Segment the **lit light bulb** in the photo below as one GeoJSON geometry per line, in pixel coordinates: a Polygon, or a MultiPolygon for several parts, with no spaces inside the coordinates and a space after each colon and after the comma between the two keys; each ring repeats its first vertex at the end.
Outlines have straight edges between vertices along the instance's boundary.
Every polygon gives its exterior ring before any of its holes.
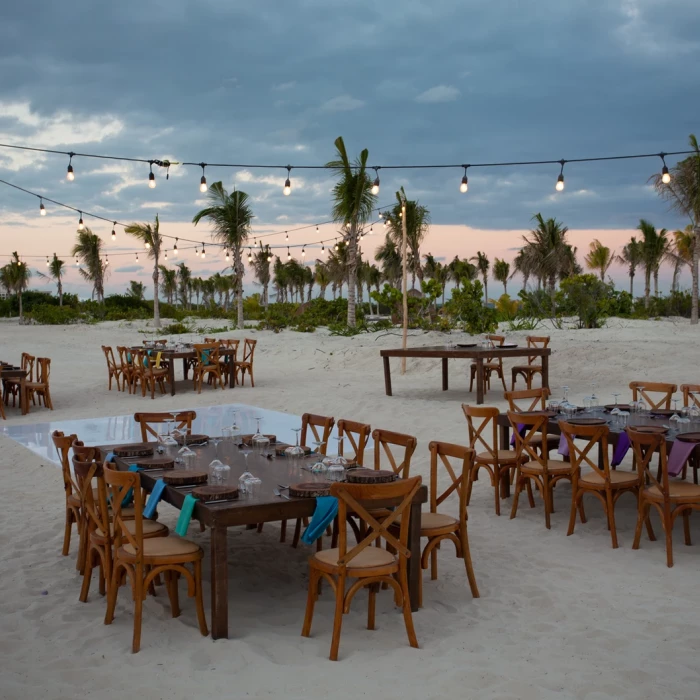
{"type": "Polygon", "coordinates": [[[116,222],[113,223],[113,228],[111,232],[111,237],[112,241],[115,241],[116,239],[116,232],[114,226],[116,226],[116,222]]]}
{"type": "Polygon", "coordinates": [[[291,192],[291,179],[290,181],[291,166],[287,166],[288,175],[284,185],[283,192],[284,196],[289,196],[291,192]]]}
{"type": "Polygon", "coordinates": [[[285,241],[287,242],[289,241],[289,237],[287,231],[285,231],[285,241]]]}
{"type": "Polygon", "coordinates": [[[225,260],[228,261],[230,260],[228,249],[225,249],[225,260]]]}
{"type": "Polygon", "coordinates": [[[662,169],[662,175],[661,179],[663,184],[669,184],[671,180],[671,177],[667,166],[665,164],[662,169]]]}
{"type": "Polygon", "coordinates": [[[252,252],[249,248],[248,262],[252,262],[253,258],[252,256],[252,252]]]}
{"type": "Polygon", "coordinates": [[[563,191],[565,187],[563,174],[560,174],[557,180],[555,187],[556,191],[563,191]]]}
{"type": "Polygon", "coordinates": [[[466,175],[465,173],[461,181],[460,188],[460,192],[465,194],[468,190],[468,179],[466,175]]]}
{"type": "Polygon", "coordinates": [[[135,256],[135,261],[138,263],[139,262],[138,251],[135,256]]]}
{"type": "MultiPolygon", "coordinates": [[[[104,262],[105,267],[109,265],[108,255],[106,255],[105,258],[105,264],[104,262]]],[[[166,254],[166,258],[167,260],[167,256],[166,254]]]]}
{"type": "Polygon", "coordinates": [[[288,253],[287,260],[290,261],[292,257],[291,254],[289,247],[288,248],[288,253]]]}
{"type": "Polygon", "coordinates": [[[371,189],[371,193],[374,195],[378,195],[380,188],[380,180],[378,174],[378,169],[380,168],[375,168],[375,172],[376,176],[371,189]]]}
{"type": "Polygon", "coordinates": [[[335,251],[338,251],[339,249],[338,243],[336,242],[334,246],[335,251]]]}
{"type": "Polygon", "coordinates": [[[71,153],[69,157],[69,163],[67,167],[67,176],[66,176],[68,181],[73,181],[75,176],[72,164],[72,160],[73,154],[71,153]]]}
{"type": "Polygon", "coordinates": [[[47,255],[46,262],[46,266],[49,267],[50,265],[49,257],[47,255]]]}
{"type": "Polygon", "coordinates": [[[195,253],[198,258],[199,256],[199,252],[198,248],[195,248],[195,253]]]}
{"type": "Polygon", "coordinates": [[[320,233],[319,228],[319,226],[316,226],[316,233],[318,234],[320,233]]]}
{"type": "Polygon", "coordinates": [[[152,170],[149,174],[148,183],[149,188],[154,189],[156,186],[155,176],[152,170]]]}
{"type": "Polygon", "coordinates": [[[386,230],[388,222],[388,218],[386,219],[385,219],[383,223],[383,226],[386,230]]]}
{"type": "Polygon", "coordinates": [[[172,255],[175,259],[176,258],[178,254],[177,241],[178,239],[176,238],[172,253],[172,255]]]}
{"type": "Polygon", "coordinates": [[[167,262],[168,259],[167,250],[165,250],[164,258],[167,262]]]}
{"type": "Polygon", "coordinates": [[[362,231],[360,234],[360,240],[361,242],[364,238],[364,234],[362,231]]]}
{"type": "Polygon", "coordinates": [[[373,226],[370,227],[369,235],[373,235],[373,226]]]}
{"type": "Polygon", "coordinates": [[[267,260],[267,262],[271,262],[272,260],[272,256],[270,255],[268,255],[267,260]]]}
{"type": "Polygon", "coordinates": [[[208,188],[206,180],[206,178],[203,174],[200,181],[200,186],[199,188],[202,193],[206,192],[208,188]]]}
{"type": "Polygon", "coordinates": [[[205,249],[203,244],[202,243],[201,254],[201,258],[204,259],[206,255],[205,249]]]}
{"type": "Polygon", "coordinates": [[[302,248],[302,252],[301,253],[303,259],[305,256],[305,248],[302,248]]]}
{"type": "Polygon", "coordinates": [[[151,245],[150,246],[150,242],[146,241],[145,240],[144,246],[146,250],[150,249],[151,245]]]}
{"type": "Polygon", "coordinates": [[[82,212],[80,212],[80,216],[78,224],[78,231],[83,231],[84,229],[84,224],[82,216],[82,212]]]}
{"type": "Polygon", "coordinates": [[[80,262],[78,257],[76,255],[75,263],[76,261],[76,266],[79,267],[80,267],[80,262]]]}
{"type": "Polygon", "coordinates": [[[46,216],[46,210],[42,200],[40,200],[40,215],[42,216],[46,216]]]}

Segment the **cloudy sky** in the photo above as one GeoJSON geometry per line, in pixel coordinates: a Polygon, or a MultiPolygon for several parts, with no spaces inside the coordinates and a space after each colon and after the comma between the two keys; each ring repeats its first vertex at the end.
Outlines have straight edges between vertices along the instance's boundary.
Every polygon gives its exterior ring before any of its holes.
{"type": "MultiPolygon", "coordinates": [[[[235,0],[124,0],[118,3],[28,1],[4,6],[0,37],[0,142],[141,158],[258,164],[322,164],[333,156],[333,139],[342,134],[351,153],[369,148],[371,165],[518,161],[684,150],[690,133],[700,133],[700,3],[696,0],[542,0],[536,2],[427,0],[317,0],[246,2],[235,0]]],[[[554,194],[558,166],[470,169],[468,194],[458,193],[462,170],[381,171],[380,204],[390,204],[399,186],[431,210],[433,228],[423,250],[439,257],[470,256],[479,250],[511,259],[535,212],[564,221],[582,253],[594,236],[616,248],[627,240],[641,217],[673,230],[688,223],[667,212],[646,181],[662,164],[657,159],[567,165],[565,192],[554,194]]],[[[147,188],[147,165],[74,158],[75,182],[65,181],[67,158],[0,149],[0,179],[118,221],[147,221],[160,214],[163,232],[208,242],[208,228],[189,223],[203,202],[198,189],[200,168],[173,167],[168,182],[157,168],[157,189],[147,188]]],[[[328,225],[317,236],[314,224],[329,219],[331,182],[323,171],[292,171],[293,195],[282,197],[285,170],[207,169],[207,179],[243,189],[253,197],[257,234],[281,231],[266,241],[284,246],[284,230],[312,224],[312,228],[289,235],[291,243],[311,243],[336,231],[328,225]]],[[[48,205],[49,216],[39,219],[38,200],[0,185],[0,256],[16,250],[38,269],[53,251],[68,258],[78,218],[48,205]]],[[[120,292],[131,279],[149,280],[149,265],[122,233],[111,243],[109,224],[85,221],[105,239],[112,271],[107,290],[120,292]]],[[[189,251],[184,259],[199,275],[221,270],[225,263],[211,251],[204,262],[189,251]]],[[[85,293],[74,267],[69,273],[67,288],[85,293]]],[[[374,235],[363,247],[369,255],[382,236],[374,235]]],[[[613,274],[624,285],[624,270],[613,274]]],[[[307,248],[307,258],[321,251],[307,248]]]]}

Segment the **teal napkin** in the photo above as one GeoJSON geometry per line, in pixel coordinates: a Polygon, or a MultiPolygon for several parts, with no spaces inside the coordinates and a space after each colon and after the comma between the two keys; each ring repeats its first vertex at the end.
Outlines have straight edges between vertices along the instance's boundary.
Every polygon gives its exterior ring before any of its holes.
{"type": "Polygon", "coordinates": [[[316,498],[316,508],[311,521],[301,536],[301,540],[306,544],[311,545],[320,537],[324,534],[329,524],[333,522],[338,512],[338,499],[332,496],[322,496],[316,498]]]}
{"type": "Polygon", "coordinates": [[[156,482],[150,495],[146,506],[143,511],[143,517],[150,519],[154,517],[156,509],[166,485],[162,478],[156,482]]]}
{"type": "Polygon", "coordinates": [[[111,451],[107,453],[107,454],[105,457],[105,461],[109,462],[113,462],[114,460],[114,452],[111,451]]]}
{"type": "Polygon", "coordinates": [[[203,365],[209,365],[210,363],[210,353],[211,351],[207,349],[208,350],[203,350],[201,354],[201,361],[203,365]]]}
{"type": "Polygon", "coordinates": [[[184,500],[175,530],[176,534],[182,537],[186,535],[192,515],[195,504],[198,499],[191,494],[187,494],[184,499],[184,500]]]}
{"type": "MultiPolygon", "coordinates": [[[[124,497],[122,501],[121,507],[124,508],[130,506],[133,500],[133,490],[134,489],[130,488],[124,497]]],[[[136,464],[129,465],[128,471],[133,472],[137,472],[140,470],[136,464]]]]}

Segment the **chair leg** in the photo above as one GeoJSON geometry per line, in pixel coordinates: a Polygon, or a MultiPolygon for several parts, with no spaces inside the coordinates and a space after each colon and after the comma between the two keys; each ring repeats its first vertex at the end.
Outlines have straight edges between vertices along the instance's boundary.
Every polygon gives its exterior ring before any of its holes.
{"type": "Polygon", "coordinates": [[[500,517],[500,495],[501,481],[505,473],[500,471],[498,463],[494,463],[494,486],[495,508],[496,515],[500,517]]]}
{"type": "Polygon", "coordinates": [[[198,560],[193,563],[195,586],[195,601],[199,627],[202,635],[206,637],[209,633],[207,625],[203,602],[202,579],[202,560],[198,560]]]}
{"type": "Polygon", "coordinates": [[[112,572],[111,582],[108,588],[107,600],[107,607],[104,622],[105,625],[109,625],[113,622],[119,587],[120,579],[122,572],[121,567],[115,565],[112,572]]]}
{"type": "Polygon", "coordinates": [[[642,528],[645,522],[649,523],[649,509],[647,505],[641,502],[638,507],[638,516],[632,548],[635,550],[639,548],[642,530],[642,528]]]}
{"type": "Polygon", "coordinates": [[[62,550],[62,555],[66,557],[69,553],[70,547],[71,534],[73,519],[73,512],[68,507],[66,511],[65,525],[63,547],[62,550]]]}
{"type": "Polygon", "coordinates": [[[611,532],[612,544],[613,549],[618,548],[618,544],[614,508],[614,502],[611,490],[609,488],[606,493],[606,507],[610,531],[611,532]]]}
{"type": "Polygon", "coordinates": [[[461,554],[464,560],[467,576],[472,594],[475,599],[480,597],[473,567],[468,540],[468,535],[466,527],[460,529],[461,554]]]}
{"type": "Polygon", "coordinates": [[[165,582],[170,602],[172,617],[175,618],[179,617],[180,613],[178,590],[178,582],[174,572],[167,569],[164,573],[165,582]]]}
{"type": "Polygon", "coordinates": [[[410,598],[409,594],[406,567],[404,565],[399,572],[399,581],[402,592],[402,606],[405,625],[410,646],[414,648],[418,648],[418,644],[412,618],[410,598]]]}
{"type": "Polygon", "coordinates": [[[280,543],[284,543],[286,539],[287,520],[283,520],[282,522],[281,520],[280,533],[280,543]]]}
{"type": "Polygon", "coordinates": [[[313,568],[310,568],[309,575],[309,580],[307,596],[307,602],[301,635],[309,638],[311,630],[315,602],[318,596],[318,584],[320,577],[318,571],[313,568]]]}
{"type": "MultiPolygon", "coordinates": [[[[520,474],[519,468],[518,468],[515,481],[516,481],[516,485],[513,502],[511,510],[510,520],[516,517],[520,492],[523,486],[523,478],[520,474]]],[[[529,482],[529,479],[526,480],[529,482]]]]}
{"type": "Polygon", "coordinates": [[[666,544],[667,565],[669,568],[673,567],[673,556],[672,533],[672,523],[670,515],[670,512],[664,511],[664,525],[666,544]]]}
{"type": "Polygon", "coordinates": [[[551,487],[548,480],[543,480],[543,493],[545,512],[545,521],[547,529],[551,529],[551,514],[552,510],[551,505],[553,495],[551,489],[551,487]]]}
{"type": "Polygon", "coordinates": [[[342,574],[337,577],[335,596],[335,608],[332,639],[330,654],[330,660],[337,661],[342,623],[345,594],[345,578],[342,574]]]}
{"type": "Polygon", "coordinates": [[[379,585],[374,583],[369,586],[368,612],[367,629],[370,630],[375,630],[375,620],[376,598],[379,585]]]}
{"type": "Polygon", "coordinates": [[[301,531],[302,519],[298,518],[295,524],[295,529],[292,542],[292,547],[297,548],[299,543],[301,531]]]}
{"type": "Polygon", "coordinates": [[[438,576],[438,561],[437,554],[438,544],[431,552],[431,580],[437,580],[438,576]]]}
{"type": "Polygon", "coordinates": [[[690,516],[690,511],[687,509],[682,512],[684,531],[684,539],[685,545],[690,546],[692,545],[691,539],[689,518],[690,516]]]}
{"type": "Polygon", "coordinates": [[[569,525],[567,533],[567,537],[574,533],[577,507],[577,501],[583,494],[579,492],[574,486],[572,489],[572,500],[570,514],[569,525]]]}
{"type": "Polygon", "coordinates": [[[534,508],[535,504],[534,497],[532,489],[532,484],[531,479],[527,478],[526,481],[526,487],[530,508],[534,508]]]}
{"type": "Polygon", "coordinates": [[[134,623],[132,647],[132,653],[137,653],[140,649],[143,605],[144,593],[143,586],[144,582],[143,577],[143,570],[141,566],[137,566],[135,571],[134,592],[134,623]]]}
{"type": "Polygon", "coordinates": [[[85,568],[83,576],[83,580],[79,597],[79,601],[84,603],[87,602],[93,567],[93,558],[96,553],[92,548],[88,552],[86,557],[85,568]]]}

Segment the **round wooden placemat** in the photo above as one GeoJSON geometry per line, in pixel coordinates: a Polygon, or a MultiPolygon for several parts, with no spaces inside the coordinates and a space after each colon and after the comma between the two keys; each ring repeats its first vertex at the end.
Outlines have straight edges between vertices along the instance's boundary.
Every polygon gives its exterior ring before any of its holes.
{"type": "Polygon", "coordinates": [[[584,426],[594,426],[603,425],[607,423],[606,419],[600,418],[580,418],[575,417],[565,421],[573,425],[584,426]]]}
{"type": "Polygon", "coordinates": [[[661,426],[632,426],[633,429],[639,432],[649,434],[665,434],[669,432],[669,428],[661,426]]]}
{"type": "Polygon", "coordinates": [[[196,484],[203,484],[207,482],[208,476],[208,471],[199,471],[178,469],[163,475],[163,480],[168,484],[172,486],[180,486],[196,484]]]}
{"type": "Polygon", "coordinates": [[[676,436],[676,440],[683,442],[689,442],[700,443],[700,432],[690,432],[686,433],[681,433],[676,436]]]}
{"type": "Polygon", "coordinates": [[[346,482],[353,483],[371,484],[374,483],[388,483],[397,480],[398,475],[389,470],[378,470],[363,468],[351,469],[346,472],[346,482]]]}
{"type": "MultiPolygon", "coordinates": [[[[286,456],[284,451],[290,447],[294,447],[294,445],[284,443],[280,443],[275,445],[275,451],[278,456],[286,456]]],[[[312,451],[311,447],[305,446],[300,446],[304,451],[304,455],[309,455],[312,451]]]]}
{"type": "Polygon", "coordinates": [[[160,469],[167,470],[174,469],[174,460],[169,457],[155,456],[151,458],[140,458],[136,460],[136,466],[143,470],[156,469],[160,469]]]}
{"type": "Polygon", "coordinates": [[[186,445],[188,446],[192,445],[194,446],[206,444],[210,439],[208,435],[200,434],[190,434],[188,435],[178,435],[174,438],[178,444],[182,446],[186,445]]]}
{"type": "Polygon", "coordinates": [[[289,495],[294,497],[309,498],[313,498],[321,496],[326,496],[330,494],[331,482],[323,481],[317,481],[315,482],[304,482],[292,485],[289,488],[289,495]]]}
{"type": "MultiPolygon", "coordinates": [[[[254,434],[249,434],[245,435],[238,436],[243,444],[248,446],[252,446],[252,439],[254,434]]],[[[268,434],[263,435],[270,440],[271,445],[277,443],[276,435],[268,434]]]]}
{"type": "Polygon", "coordinates": [[[207,485],[203,486],[199,486],[192,490],[192,494],[202,502],[214,502],[228,500],[238,499],[239,495],[239,490],[236,486],[230,485],[207,485]]]}
{"type": "Polygon", "coordinates": [[[609,412],[616,408],[620,411],[625,411],[630,412],[630,404],[608,404],[603,406],[604,409],[609,412]]]}
{"type": "Polygon", "coordinates": [[[112,449],[112,451],[116,457],[126,458],[127,457],[134,457],[151,456],[154,454],[154,450],[153,446],[146,443],[139,444],[119,446],[112,449]]]}

